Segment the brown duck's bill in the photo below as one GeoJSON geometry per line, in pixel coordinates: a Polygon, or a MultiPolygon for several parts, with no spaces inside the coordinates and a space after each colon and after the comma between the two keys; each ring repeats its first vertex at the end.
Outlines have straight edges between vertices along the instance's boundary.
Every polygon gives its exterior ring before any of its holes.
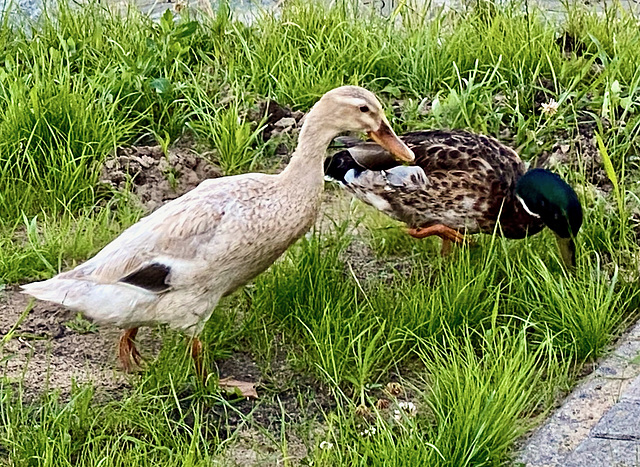
{"type": "Polygon", "coordinates": [[[369,132],[369,137],[386,150],[397,160],[401,162],[413,162],[415,158],[413,151],[400,140],[391,128],[387,120],[384,117],[379,128],[375,131],[369,132]]]}

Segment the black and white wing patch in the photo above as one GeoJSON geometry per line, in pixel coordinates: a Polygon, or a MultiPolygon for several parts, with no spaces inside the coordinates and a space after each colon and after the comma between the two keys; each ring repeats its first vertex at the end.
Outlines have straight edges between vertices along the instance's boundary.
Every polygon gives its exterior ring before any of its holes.
{"type": "Polygon", "coordinates": [[[383,171],[389,184],[394,187],[403,187],[407,190],[411,191],[412,190],[423,189],[430,184],[430,183],[423,169],[418,166],[406,166],[402,165],[383,171]]]}

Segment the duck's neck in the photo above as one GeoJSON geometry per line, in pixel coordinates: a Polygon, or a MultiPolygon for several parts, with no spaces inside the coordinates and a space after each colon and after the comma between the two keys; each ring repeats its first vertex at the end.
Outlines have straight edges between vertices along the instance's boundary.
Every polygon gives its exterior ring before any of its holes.
{"type": "Polygon", "coordinates": [[[324,182],[324,162],[327,148],[337,133],[331,125],[327,125],[319,115],[312,110],[307,117],[299,135],[298,144],[287,167],[280,175],[295,184],[300,189],[306,191],[315,191],[322,189],[324,182]]]}

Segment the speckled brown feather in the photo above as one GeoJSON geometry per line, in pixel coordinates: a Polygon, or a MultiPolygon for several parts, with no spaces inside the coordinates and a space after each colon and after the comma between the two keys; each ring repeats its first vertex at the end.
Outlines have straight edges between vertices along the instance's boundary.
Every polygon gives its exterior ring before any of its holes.
{"type": "MultiPolygon", "coordinates": [[[[475,233],[481,232],[493,233],[499,217],[502,233],[509,238],[519,238],[539,232],[544,226],[539,220],[526,212],[515,196],[516,183],[527,169],[514,150],[502,144],[493,138],[464,131],[427,130],[408,133],[400,137],[414,152],[416,157],[415,164],[424,170],[428,182],[422,186],[391,186],[380,182],[379,172],[365,170],[345,186],[356,195],[370,205],[373,195],[387,202],[389,206],[380,210],[414,228],[443,224],[460,232],[475,233]]],[[[366,166],[376,158],[375,143],[356,143],[348,151],[355,160],[366,166]]],[[[384,150],[379,149],[380,158],[386,158],[384,150]]],[[[379,202],[378,209],[385,204],[379,202]]]]}

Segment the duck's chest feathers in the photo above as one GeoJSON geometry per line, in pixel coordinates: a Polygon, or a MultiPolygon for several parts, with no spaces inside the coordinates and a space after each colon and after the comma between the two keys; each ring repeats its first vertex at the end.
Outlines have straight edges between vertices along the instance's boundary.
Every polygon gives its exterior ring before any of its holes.
{"type": "Polygon", "coordinates": [[[220,248],[221,245],[214,246],[217,252],[216,267],[223,269],[225,273],[222,275],[227,283],[226,289],[231,290],[247,282],[269,267],[292,244],[308,231],[315,221],[318,209],[319,200],[308,199],[298,200],[294,197],[273,197],[265,196],[250,207],[239,204],[228,207],[234,211],[229,221],[234,225],[221,241],[225,244],[225,248],[220,248]],[[234,222],[234,218],[243,220],[234,222]]]}

